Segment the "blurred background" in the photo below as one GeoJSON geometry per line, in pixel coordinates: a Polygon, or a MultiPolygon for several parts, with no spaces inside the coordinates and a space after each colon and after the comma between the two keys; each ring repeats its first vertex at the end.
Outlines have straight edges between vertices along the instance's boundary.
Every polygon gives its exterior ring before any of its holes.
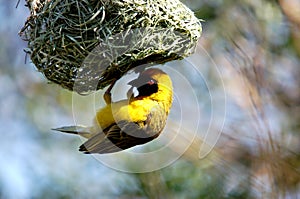
{"type": "MultiPolygon", "coordinates": [[[[300,0],[226,0],[183,0],[185,4],[192,9],[199,18],[203,20],[203,33],[200,41],[197,56],[194,60],[201,69],[202,78],[197,78],[196,73],[186,67],[179,67],[187,63],[183,60],[174,62],[170,65],[176,65],[176,71],[185,75],[195,91],[201,111],[201,121],[195,138],[179,159],[159,170],[145,173],[126,173],[106,166],[91,156],[78,153],[78,146],[83,142],[78,137],[54,132],[50,128],[74,124],[74,94],[48,82],[25,55],[26,42],[22,41],[18,35],[29,13],[22,0],[16,9],[17,1],[0,0],[0,130],[1,134],[0,145],[0,198],[145,198],[300,198],[300,77],[300,0]],[[213,112],[226,121],[221,129],[212,121],[208,135],[216,135],[214,141],[218,141],[211,154],[203,159],[199,159],[199,147],[202,142],[201,126],[208,127],[213,110],[210,102],[207,98],[208,88],[211,95],[218,96],[225,88],[226,101],[220,99],[220,106],[214,107],[213,112]],[[222,114],[226,106],[226,115],[222,114]]],[[[178,102],[180,98],[175,98],[173,109],[177,110],[179,105],[186,107],[194,107],[188,99],[178,102]]],[[[76,104],[76,114],[87,115],[84,104],[76,104]]],[[[175,152],[185,139],[179,139],[170,149],[175,152]]],[[[192,112],[189,117],[180,118],[183,121],[194,121],[196,117],[192,112]]],[[[172,111],[169,121],[177,121],[176,111],[172,111]]],[[[171,132],[173,125],[168,123],[164,136],[171,132]]],[[[185,93],[187,89],[177,88],[175,83],[174,91],[185,93]]],[[[131,167],[133,163],[124,158],[123,164],[131,167]]],[[[161,154],[161,159],[168,158],[161,154]]]]}

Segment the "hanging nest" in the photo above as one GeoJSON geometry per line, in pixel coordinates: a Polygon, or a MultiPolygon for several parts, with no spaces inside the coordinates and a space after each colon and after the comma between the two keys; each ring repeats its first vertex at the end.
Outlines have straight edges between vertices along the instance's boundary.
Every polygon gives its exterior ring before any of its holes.
{"type": "Polygon", "coordinates": [[[60,85],[64,88],[83,94],[103,88],[119,78],[132,68],[144,64],[161,64],[171,60],[183,59],[193,53],[202,30],[200,22],[189,9],[178,0],[69,0],[65,1],[57,0],[26,0],[31,13],[19,34],[28,42],[28,46],[25,50],[30,56],[32,61],[40,72],[49,80],[60,85]]]}

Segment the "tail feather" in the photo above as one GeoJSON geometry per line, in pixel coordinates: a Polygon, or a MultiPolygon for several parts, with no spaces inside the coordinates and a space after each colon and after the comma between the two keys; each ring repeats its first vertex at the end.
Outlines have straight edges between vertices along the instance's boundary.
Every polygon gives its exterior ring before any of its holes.
{"type": "Polygon", "coordinates": [[[83,137],[88,138],[92,137],[93,134],[91,132],[89,127],[81,126],[65,126],[63,127],[58,128],[54,128],[51,130],[59,131],[65,133],[74,134],[79,135],[83,137]]]}

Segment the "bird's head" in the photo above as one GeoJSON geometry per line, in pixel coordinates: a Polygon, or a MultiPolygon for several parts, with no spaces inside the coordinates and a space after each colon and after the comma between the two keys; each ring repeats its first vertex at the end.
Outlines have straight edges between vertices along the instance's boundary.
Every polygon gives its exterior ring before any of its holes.
{"type": "Polygon", "coordinates": [[[146,97],[150,99],[165,103],[168,107],[168,108],[171,106],[172,102],[172,97],[173,91],[171,78],[166,73],[159,69],[155,68],[151,68],[146,70],[141,73],[140,74],[138,78],[131,81],[128,84],[132,86],[137,88],[138,92],[138,95],[134,98],[144,98],[146,97]]]}

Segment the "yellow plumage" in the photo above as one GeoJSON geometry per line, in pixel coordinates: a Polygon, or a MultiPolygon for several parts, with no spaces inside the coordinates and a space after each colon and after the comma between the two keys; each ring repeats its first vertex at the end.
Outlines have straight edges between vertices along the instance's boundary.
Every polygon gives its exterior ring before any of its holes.
{"type": "Polygon", "coordinates": [[[80,147],[80,151],[87,153],[108,153],[115,152],[129,148],[133,146],[146,143],[157,137],[163,129],[172,104],[172,83],[170,77],[162,71],[158,69],[148,69],[141,73],[138,78],[130,82],[129,84],[136,87],[139,93],[138,96],[132,96],[127,99],[116,102],[111,102],[110,93],[106,92],[104,99],[108,102],[106,106],[97,111],[97,113],[94,119],[94,126],[88,128],[80,127],[78,132],[75,127],[65,127],[54,129],[62,132],[78,134],[89,139],[80,147]]]}

